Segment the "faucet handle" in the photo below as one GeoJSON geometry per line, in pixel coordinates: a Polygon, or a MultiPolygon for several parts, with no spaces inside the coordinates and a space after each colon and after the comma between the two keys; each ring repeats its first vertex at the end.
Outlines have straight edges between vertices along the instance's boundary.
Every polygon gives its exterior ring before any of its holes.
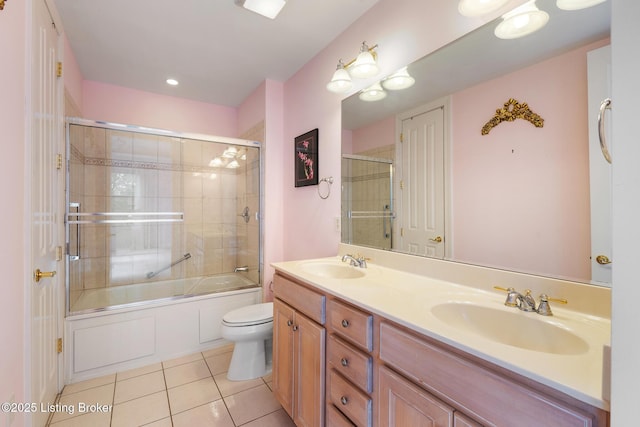
{"type": "Polygon", "coordinates": [[[563,304],[567,304],[568,302],[566,299],[552,298],[545,294],[540,294],[540,303],[536,311],[538,314],[546,316],[552,316],[553,314],[549,305],[549,301],[551,301],[563,304]]]}
{"type": "Polygon", "coordinates": [[[507,297],[504,304],[506,306],[513,307],[517,307],[518,305],[518,299],[519,293],[512,287],[507,288],[496,286],[492,288],[502,291],[507,292],[507,297]]]}

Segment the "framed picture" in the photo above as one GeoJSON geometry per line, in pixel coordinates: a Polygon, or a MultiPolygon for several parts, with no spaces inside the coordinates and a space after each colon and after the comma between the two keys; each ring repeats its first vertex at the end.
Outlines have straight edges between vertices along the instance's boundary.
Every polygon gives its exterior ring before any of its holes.
{"type": "Polygon", "coordinates": [[[295,138],[294,148],[295,152],[295,157],[294,161],[295,167],[295,187],[300,187],[318,184],[318,130],[317,128],[295,138]]]}

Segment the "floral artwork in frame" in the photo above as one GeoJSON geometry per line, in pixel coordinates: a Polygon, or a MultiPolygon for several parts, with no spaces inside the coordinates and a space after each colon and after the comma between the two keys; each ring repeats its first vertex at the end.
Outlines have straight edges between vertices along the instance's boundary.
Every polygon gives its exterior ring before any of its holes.
{"type": "Polygon", "coordinates": [[[318,130],[317,128],[295,138],[295,187],[300,187],[318,184],[318,130]]]}

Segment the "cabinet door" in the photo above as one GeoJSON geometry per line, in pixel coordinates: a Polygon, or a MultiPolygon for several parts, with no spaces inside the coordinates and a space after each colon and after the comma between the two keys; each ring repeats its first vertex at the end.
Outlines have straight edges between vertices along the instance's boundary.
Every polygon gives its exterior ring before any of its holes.
{"type": "Polygon", "coordinates": [[[325,392],[324,382],[325,376],[325,329],[296,311],[294,326],[294,358],[295,374],[294,382],[295,386],[294,421],[298,427],[320,427],[324,425],[325,392]]]}
{"type": "Polygon", "coordinates": [[[293,331],[294,313],[293,309],[276,298],[274,304],[273,335],[273,383],[274,393],[277,399],[292,419],[293,417],[294,366],[293,368],[294,354],[293,331]]]}
{"type": "Polygon", "coordinates": [[[419,388],[389,369],[381,366],[379,380],[379,424],[391,427],[402,427],[406,426],[417,427],[453,427],[453,409],[425,391],[419,388]]]}

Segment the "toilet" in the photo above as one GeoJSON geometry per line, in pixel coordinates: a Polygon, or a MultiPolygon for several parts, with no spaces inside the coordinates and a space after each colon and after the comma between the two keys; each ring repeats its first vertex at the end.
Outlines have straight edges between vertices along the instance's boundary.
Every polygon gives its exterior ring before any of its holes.
{"type": "Polygon", "coordinates": [[[237,381],[253,379],[269,374],[272,366],[273,306],[273,302],[247,306],[230,311],[223,316],[222,327],[222,337],[235,343],[230,365],[226,377],[231,381],[237,381]]]}

